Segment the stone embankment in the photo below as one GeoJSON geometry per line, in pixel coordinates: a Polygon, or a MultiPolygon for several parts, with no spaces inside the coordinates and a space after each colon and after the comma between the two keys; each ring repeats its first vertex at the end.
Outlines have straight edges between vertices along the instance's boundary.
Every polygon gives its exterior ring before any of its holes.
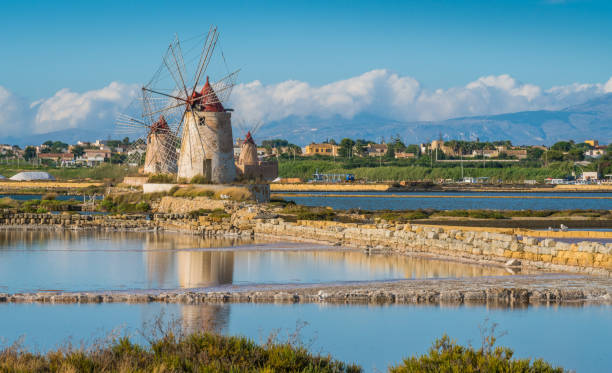
{"type": "Polygon", "coordinates": [[[163,214],[141,215],[90,215],[68,214],[52,214],[0,212],[0,229],[60,230],[65,229],[86,231],[90,230],[112,232],[130,231],[135,232],[157,232],[162,231],[177,232],[209,236],[224,236],[233,237],[237,236],[252,237],[254,231],[247,229],[239,229],[232,224],[230,218],[217,218],[206,216],[192,217],[188,214],[163,214]]]}
{"type": "Polygon", "coordinates": [[[372,304],[483,305],[505,307],[523,307],[529,305],[575,304],[594,303],[607,304],[611,303],[612,285],[607,279],[578,276],[543,276],[511,276],[453,279],[417,280],[407,280],[387,282],[374,282],[353,284],[307,285],[249,286],[241,287],[234,286],[225,290],[221,289],[176,290],[172,291],[113,292],[65,293],[46,292],[19,294],[0,294],[0,302],[27,303],[31,302],[57,304],[66,303],[109,303],[116,302],[139,303],[155,302],[195,304],[202,303],[301,303],[372,304]]]}
{"type": "Polygon", "coordinates": [[[571,244],[550,239],[541,239],[509,233],[500,233],[476,228],[398,224],[385,224],[371,225],[318,221],[301,221],[290,223],[277,220],[257,222],[254,227],[255,234],[269,236],[321,242],[341,246],[353,247],[373,251],[400,253],[422,253],[455,258],[502,263],[510,262],[553,271],[566,271],[607,276],[612,276],[612,243],[605,244],[591,241],[580,242],[571,244]]]}

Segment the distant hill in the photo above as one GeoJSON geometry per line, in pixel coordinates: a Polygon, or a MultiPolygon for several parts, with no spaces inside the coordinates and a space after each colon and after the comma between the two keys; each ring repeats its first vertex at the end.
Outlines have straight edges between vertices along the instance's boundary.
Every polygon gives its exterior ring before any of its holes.
{"type": "Polygon", "coordinates": [[[359,115],[351,119],[338,117],[326,118],[307,117],[303,118],[291,117],[264,125],[256,135],[257,139],[281,137],[298,144],[303,144],[333,138],[337,141],[344,137],[369,139],[378,141],[382,137],[387,139],[398,134],[408,143],[417,143],[437,139],[440,134],[446,139],[459,139],[474,140],[478,138],[483,141],[510,140],[515,144],[551,144],[561,140],[573,139],[579,141],[595,138],[605,143],[612,140],[612,94],[608,94],[578,105],[555,111],[529,111],[495,115],[467,117],[431,122],[402,122],[369,115],[359,115]]]}
{"type": "MultiPolygon", "coordinates": [[[[368,114],[360,114],[350,119],[339,117],[322,118],[313,116],[303,117],[290,116],[281,120],[266,123],[255,136],[256,141],[274,138],[283,138],[300,145],[333,138],[337,141],[345,137],[367,139],[377,141],[382,137],[386,139],[399,134],[406,143],[418,143],[436,139],[441,135],[446,139],[457,139],[474,140],[478,138],[482,141],[509,140],[518,145],[551,144],[558,141],[571,139],[581,141],[592,138],[598,139],[603,143],[612,142],[612,92],[584,103],[555,111],[528,111],[496,115],[466,117],[430,122],[402,122],[368,114]]],[[[39,144],[50,139],[73,143],[79,140],[92,141],[98,139],[106,139],[110,133],[116,139],[113,127],[95,131],[74,129],[17,138],[0,135],[0,143],[19,144],[39,144]]],[[[234,137],[244,136],[236,128],[234,137]]]]}

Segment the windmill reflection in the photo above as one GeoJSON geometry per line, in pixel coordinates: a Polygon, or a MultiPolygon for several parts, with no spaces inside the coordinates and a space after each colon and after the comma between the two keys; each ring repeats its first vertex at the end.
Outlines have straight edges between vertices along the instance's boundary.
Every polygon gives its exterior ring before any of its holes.
{"type": "Polygon", "coordinates": [[[183,235],[156,235],[145,236],[144,251],[146,258],[149,287],[154,288],[193,288],[208,287],[220,285],[231,284],[233,279],[234,263],[234,251],[206,251],[200,249],[227,247],[235,246],[243,242],[233,239],[214,239],[183,235]]]}

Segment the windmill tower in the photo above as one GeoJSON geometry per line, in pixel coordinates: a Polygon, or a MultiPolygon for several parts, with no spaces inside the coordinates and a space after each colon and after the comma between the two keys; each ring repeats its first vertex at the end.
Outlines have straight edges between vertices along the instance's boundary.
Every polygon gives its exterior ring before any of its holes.
{"type": "MultiPolygon", "coordinates": [[[[278,163],[275,161],[261,161],[258,156],[257,147],[253,138],[252,134],[256,133],[263,123],[264,122],[260,122],[246,132],[245,139],[241,145],[240,154],[236,162],[236,171],[239,178],[253,180],[275,180],[278,176],[278,163]]],[[[243,129],[242,125],[238,122],[238,126],[241,130],[243,129]]]]}
{"type": "Polygon", "coordinates": [[[248,131],[246,135],[245,139],[241,147],[240,156],[239,154],[238,163],[240,165],[251,165],[256,164],[259,162],[256,145],[253,139],[250,131],[248,131]]]}
{"type": "Polygon", "coordinates": [[[176,157],[175,153],[176,145],[176,139],[162,114],[159,118],[151,127],[147,139],[147,144],[144,168],[144,173],[176,173],[176,157]]]}
{"type": "Polygon", "coordinates": [[[190,109],[185,117],[178,163],[178,177],[189,179],[199,175],[214,183],[228,183],[234,181],[236,176],[233,155],[233,138],[231,122],[231,113],[225,110],[218,98],[207,77],[206,83],[200,92],[194,92],[191,97],[192,101],[190,109]]]}
{"type": "MultiPolygon", "coordinates": [[[[144,116],[139,119],[137,119],[126,114],[120,114],[117,120],[118,128],[115,132],[124,135],[129,134],[132,138],[137,137],[128,149],[127,163],[133,165],[142,165],[144,174],[157,174],[161,173],[170,174],[176,173],[177,169],[177,146],[178,140],[174,133],[168,124],[165,117],[162,115],[155,121],[151,123],[150,117],[144,116]],[[144,163],[142,159],[144,153],[144,163]]],[[[133,111],[135,104],[139,104],[138,99],[129,106],[133,111]]]]}

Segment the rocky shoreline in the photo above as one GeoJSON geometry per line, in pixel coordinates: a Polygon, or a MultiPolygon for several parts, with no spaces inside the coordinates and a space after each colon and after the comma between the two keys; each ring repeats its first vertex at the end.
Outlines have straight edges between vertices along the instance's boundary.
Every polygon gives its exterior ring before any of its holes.
{"type": "Polygon", "coordinates": [[[555,305],[612,304],[612,283],[606,279],[582,276],[562,275],[531,275],[527,276],[508,276],[473,278],[448,279],[406,280],[357,283],[349,284],[228,286],[223,288],[157,291],[72,292],[51,292],[0,294],[0,303],[40,303],[55,304],[78,303],[146,303],[155,302],[193,304],[229,303],[312,303],[348,304],[479,305],[487,305],[501,307],[522,307],[530,305],[555,305]]]}

